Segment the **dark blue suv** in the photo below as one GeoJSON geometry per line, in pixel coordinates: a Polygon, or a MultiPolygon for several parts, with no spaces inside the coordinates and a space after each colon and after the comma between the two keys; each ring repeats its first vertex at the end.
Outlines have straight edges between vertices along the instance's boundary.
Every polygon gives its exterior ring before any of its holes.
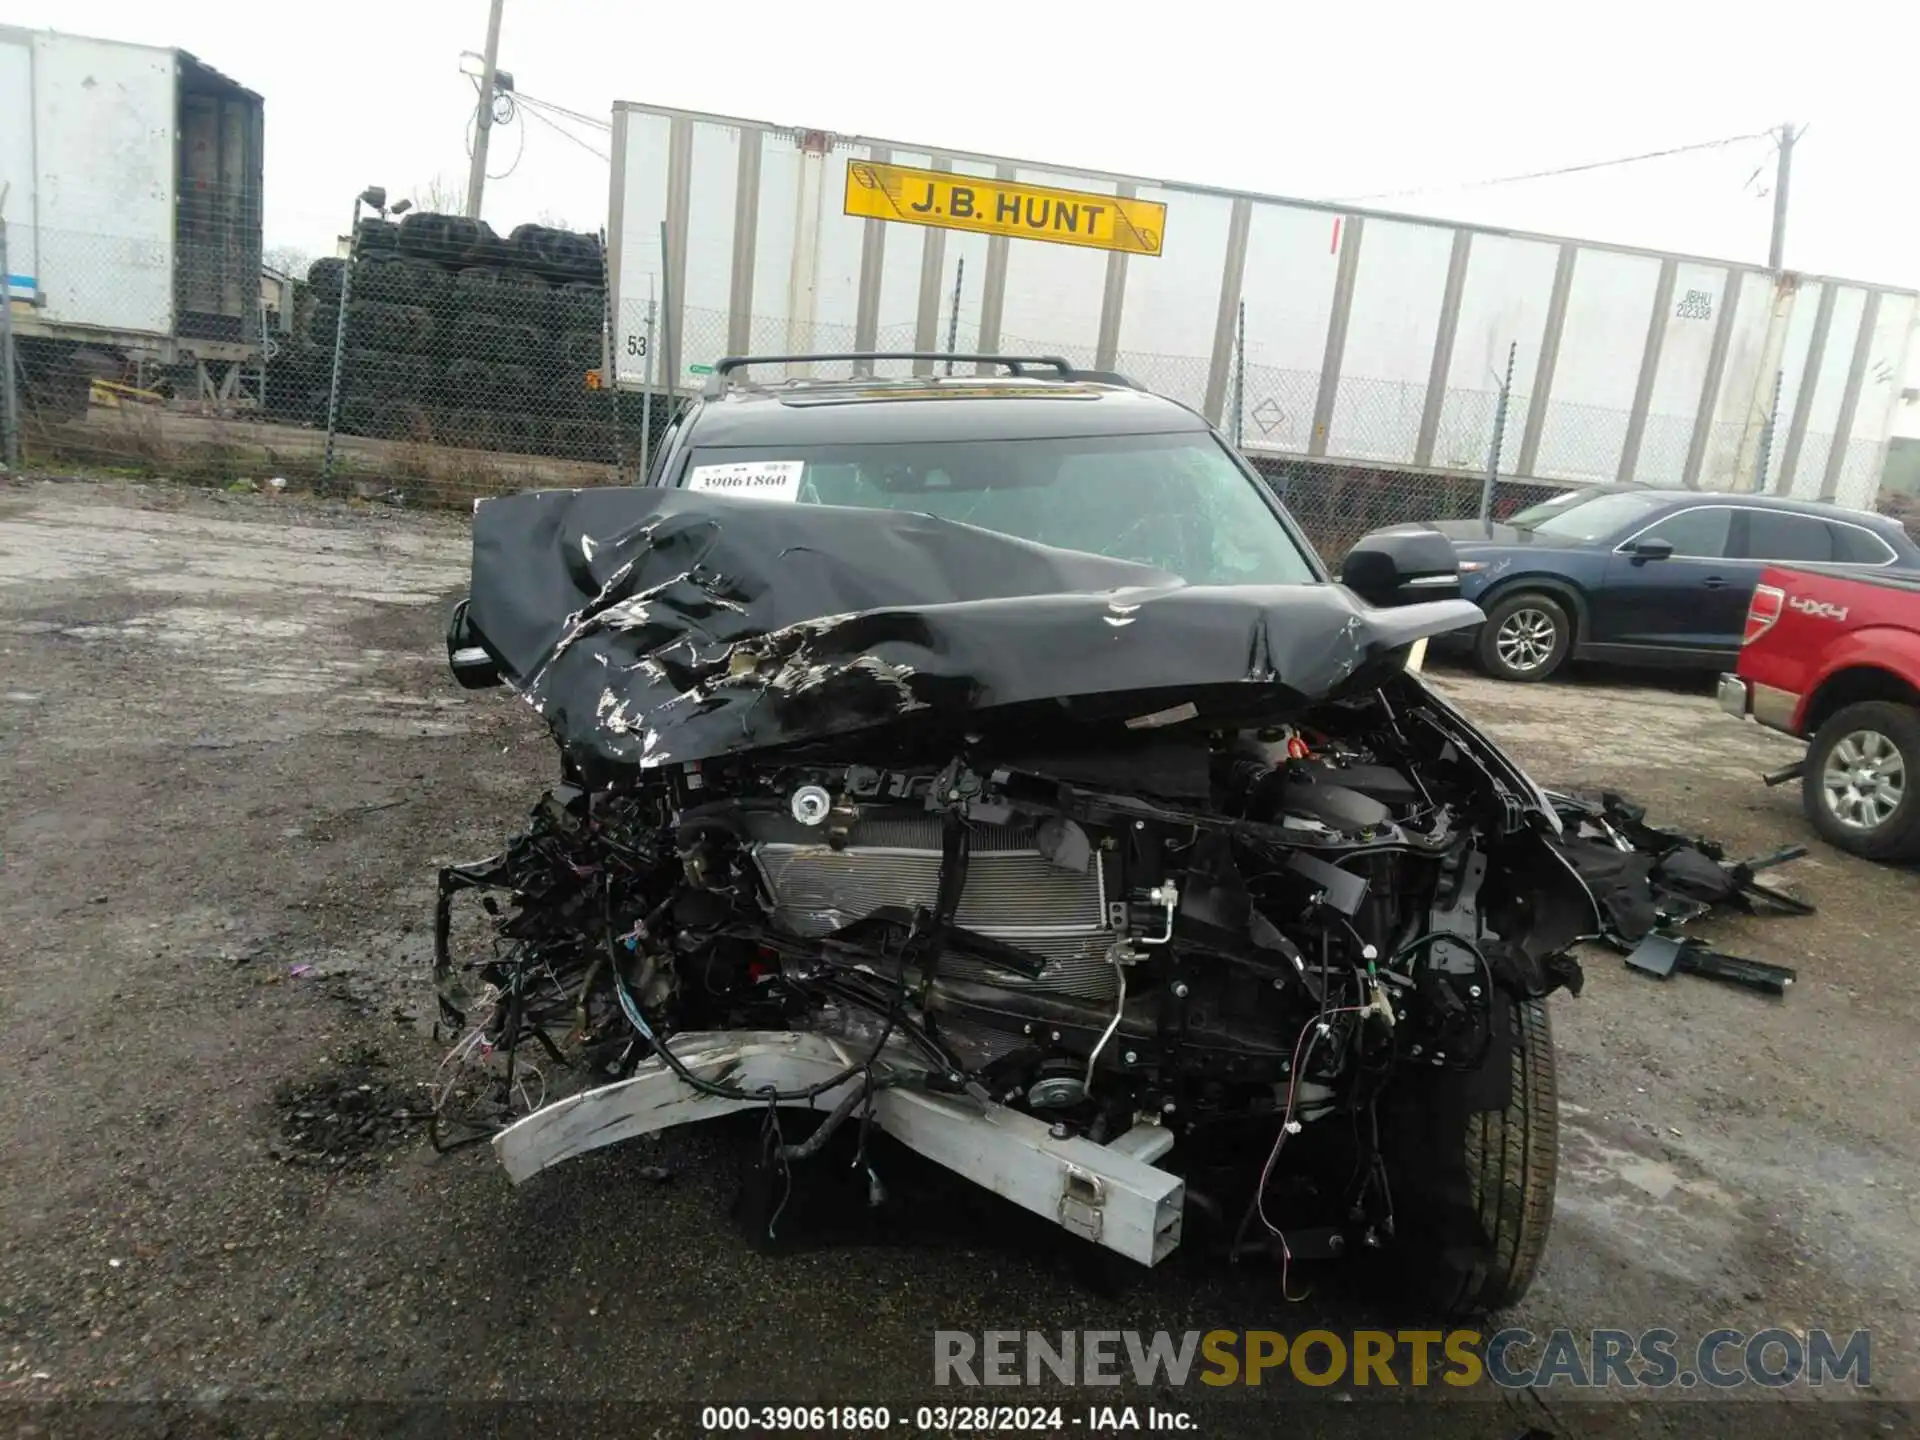
{"type": "Polygon", "coordinates": [[[1897,520],[1826,504],[1769,497],[1622,486],[1598,486],[1557,495],[1488,528],[1478,521],[1441,522],[1432,526],[1453,540],[1460,560],[1462,595],[1479,603],[1489,618],[1482,627],[1436,643],[1443,649],[1470,649],[1486,673],[1501,679],[1536,682],[1552,674],[1571,658],[1714,669],[1725,668],[1739,649],[1747,609],[1760,572],[1769,563],[1836,565],[1920,573],[1920,551],[1897,520]]]}

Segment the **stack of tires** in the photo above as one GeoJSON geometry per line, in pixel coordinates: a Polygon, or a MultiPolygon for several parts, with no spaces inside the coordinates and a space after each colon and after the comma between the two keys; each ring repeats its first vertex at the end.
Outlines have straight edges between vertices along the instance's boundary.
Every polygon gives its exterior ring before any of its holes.
{"type": "MultiPolygon", "coordinates": [[[[338,427],[344,434],[595,461],[613,460],[613,397],[588,388],[588,373],[601,366],[605,305],[603,256],[595,236],[524,224],[503,239],[484,223],[453,215],[410,212],[399,223],[363,221],[346,315],[338,427]]],[[[308,406],[314,422],[324,424],[346,262],[324,258],[310,266],[303,344],[289,348],[304,359],[288,372],[319,377],[308,406]]]]}
{"type": "Polygon", "coordinates": [[[329,383],[332,350],[316,347],[308,340],[308,321],[315,304],[312,285],[297,278],[293,284],[291,309],[287,317],[288,331],[271,334],[272,354],[265,367],[264,418],[277,423],[304,423],[312,418],[311,395],[329,383]]]}

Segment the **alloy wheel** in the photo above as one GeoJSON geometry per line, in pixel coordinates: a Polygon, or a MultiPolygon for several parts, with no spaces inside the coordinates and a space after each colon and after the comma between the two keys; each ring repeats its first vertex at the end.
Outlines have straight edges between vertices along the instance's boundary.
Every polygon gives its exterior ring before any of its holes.
{"type": "Polygon", "coordinates": [[[1842,825],[1858,830],[1875,830],[1885,823],[1898,808],[1906,792],[1906,762],[1899,749],[1886,735],[1874,730],[1858,730],[1845,735],[1830,751],[1822,771],[1822,793],[1828,809],[1842,825]]]}
{"type": "Polygon", "coordinates": [[[1495,650],[1503,664],[1516,672],[1526,672],[1540,668],[1551,658],[1557,643],[1557,630],[1554,620],[1542,610],[1524,606],[1505,617],[1495,637],[1495,650]]]}

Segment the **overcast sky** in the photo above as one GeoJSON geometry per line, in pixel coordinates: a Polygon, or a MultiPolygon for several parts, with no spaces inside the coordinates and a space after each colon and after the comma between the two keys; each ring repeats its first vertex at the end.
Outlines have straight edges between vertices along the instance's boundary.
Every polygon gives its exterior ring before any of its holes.
{"type": "MultiPolygon", "coordinates": [[[[1684,0],[1586,5],[1467,0],[1452,5],[1244,3],[1240,0],[1145,3],[793,4],[788,0],[661,4],[617,0],[507,0],[500,59],[523,92],[601,118],[622,98],[854,134],[1306,198],[1372,197],[1370,206],[1764,263],[1771,205],[1772,145],[1763,138],[1682,157],[1522,184],[1476,187],[1467,183],[1764,130],[1789,118],[1811,126],[1796,151],[1787,263],[1797,269],[1920,288],[1920,8],[1904,0],[1783,7],[1684,0]]],[[[280,9],[249,0],[89,0],[0,0],[0,21],[184,48],[267,99],[267,244],[327,254],[360,187],[379,182],[396,195],[464,187],[474,92],[458,57],[483,45],[487,0],[344,0],[280,9]]],[[[495,137],[484,215],[499,231],[546,214],[590,230],[605,221],[609,175],[602,159],[523,113],[495,137]]],[[[605,153],[606,131],[573,124],[578,139],[605,153]]]]}

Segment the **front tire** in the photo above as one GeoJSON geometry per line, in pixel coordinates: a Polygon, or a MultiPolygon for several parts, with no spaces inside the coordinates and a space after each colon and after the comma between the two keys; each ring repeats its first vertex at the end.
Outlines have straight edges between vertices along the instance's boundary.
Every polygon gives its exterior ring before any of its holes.
{"type": "Polygon", "coordinates": [[[1383,1149],[1393,1196],[1395,1229],[1392,1257],[1395,1280],[1446,1315],[1475,1315],[1512,1306],[1528,1293],[1551,1232],[1557,1177],[1557,1077],[1551,1025],[1545,1003],[1495,993],[1495,1038],[1486,1062],[1476,1072],[1438,1071],[1406,1076],[1407,1089],[1383,1114],[1383,1149]]]}
{"type": "Polygon", "coordinates": [[[1519,682],[1536,682],[1546,679],[1562,667],[1572,647],[1573,624],[1562,603],[1542,592],[1522,592],[1504,596],[1493,605],[1476,639],[1476,655],[1482,669],[1493,678],[1519,682]]]}
{"type": "Polygon", "coordinates": [[[1896,861],[1920,858],[1920,717],[1920,710],[1891,701],[1867,701],[1843,707],[1820,726],[1811,743],[1802,783],[1803,808],[1822,837],[1842,850],[1876,861],[1896,861]]]}

